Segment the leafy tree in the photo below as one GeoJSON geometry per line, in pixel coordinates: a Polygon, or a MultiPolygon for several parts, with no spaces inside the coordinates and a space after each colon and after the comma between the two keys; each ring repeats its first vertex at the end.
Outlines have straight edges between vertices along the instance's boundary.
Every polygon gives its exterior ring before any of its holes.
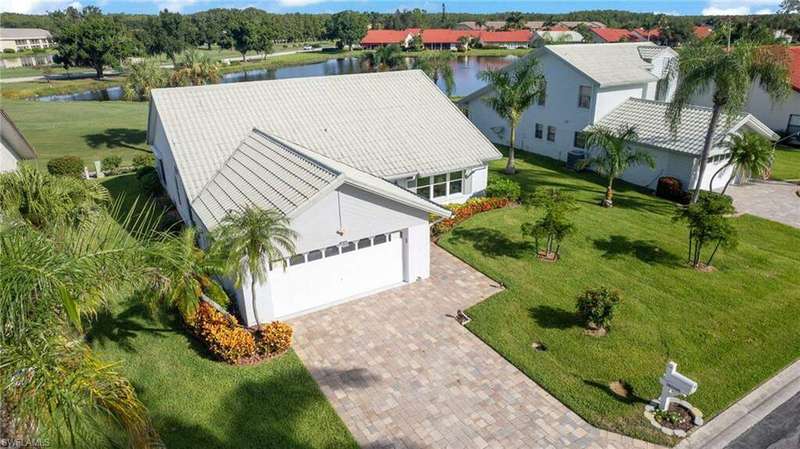
{"type": "Polygon", "coordinates": [[[222,32],[222,20],[216,20],[207,12],[192,15],[191,20],[196,30],[196,38],[199,43],[206,45],[208,50],[211,50],[213,44],[216,43],[222,32]]]}
{"type": "Polygon", "coordinates": [[[232,40],[234,48],[242,54],[243,61],[246,61],[246,54],[248,51],[268,53],[272,48],[272,41],[263,23],[257,19],[248,17],[242,14],[233,22],[230,32],[230,36],[232,40]]]}
{"type": "Polygon", "coordinates": [[[532,55],[506,68],[486,70],[479,73],[479,78],[491,86],[493,94],[483,100],[500,116],[509,122],[510,129],[508,162],[504,173],[511,174],[515,173],[515,145],[516,130],[523,113],[535,101],[545,94],[545,79],[538,66],[538,62],[532,55]]]}
{"type": "Polygon", "coordinates": [[[651,168],[655,168],[655,162],[651,155],[647,152],[634,148],[635,142],[639,139],[634,126],[623,126],[616,130],[594,124],[585,134],[587,147],[600,149],[600,153],[583,161],[580,167],[592,167],[608,179],[606,193],[601,205],[612,208],[613,202],[613,181],[622,175],[629,167],[644,164],[651,168]]]}
{"type": "Polygon", "coordinates": [[[717,175],[729,167],[733,167],[733,170],[722,191],[724,195],[732,180],[738,175],[743,178],[752,176],[763,177],[769,172],[774,158],[774,145],[767,139],[759,134],[750,132],[747,132],[741,135],[733,135],[730,141],[725,144],[730,151],[730,157],[725,165],[716,172],[709,183],[709,190],[712,190],[713,182],[717,175]]]}
{"type": "Polygon", "coordinates": [[[444,82],[447,95],[451,96],[455,87],[454,72],[451,63],[455,58],[453,54],[449,52],[437,52],[430,56],[425,56],[417,58],[415,62],[415,68],[421,70],[427,74],[437,85],[440,79],[444,82]]]}
{"type": "Polygon", "coordinates": [[[509,13],[505,20],[506,22],[506,28],[511,29],[520,29],[524,28],[525,24],[525,17],[521,12],[515,11],[509,13]]]}
{"type": "Polygon", "coordinates": [[[165,8],[158,16],[153,17],[149,20],[145,29],[146,40],[145,44],[147,52],[152,55],[165,54],[171,61],[173,65],[177,65],[177,56],[187,48],[189,37],[189,24],[187,20],[178,13],[169,11],[165,8]]]}
{"type": "Polygon", "coordinates": [[[213,251],[226,256],[226,272],[235,279],[237,287],[241,287],[243,282],[249,278],[250,282],[252,307],[257,326],[262,325],[258,313],[256,289],[257,284],[267,282],[269,264],[279,264],[286,268],[286,258],[294,254],[297,235],[289,226],[288,219],[277,210],[264,210],[250,205],[243,209],[229,213],[213,233],[212,240],[213,251]]]}
{"type": "Polygon", "coordinates": [[[677,78],[677,85],[673,100],[667,110],[667,117],[674,132],[676,132],[684,109],[698,95],[712,89],[713,95],[712,114],[708,126],[700,161],[700,166],[691,202],[697,201],[711,148],[717,141],[715,134],[722,113],[726,114],[728,120],[732,120],[739,115],[745,106],[750,88],[754,83],[758,83],[775,102],[783,100],[790,92],[788,64],[789,56],[787,48],[779,45],[765,47],[749,41],[739,41],[729,51],[710,40],[693,41],[679,48],[678,70],[671,75],[677,78]]]}
{"type": "Polygon", "coordinates": [[[732,204],[732,200],[729,196],[703,191],[699,197],[698,201],[687,206],[678,208],[673,219],[677,221],[687,221],[689,230],[688,261],[694,268],[710,267],[714,257],[720,246],[729,247],[735,246],[737,242],[736,232],[729,217],[735,210],[732,204]],[[715,244],[713,249],[705,263],[701,263],[702,251],[708,243],[715,244]]]}
{"type": "Polygon", "coordinates": [[[784,14],[800,13],[800,0],[782,0],[780,8],[780,12],[784,14]]]}
{"type": "Polygon", "coordinates": [[[421,33],[418,33],[414,35],[413,34],[412,38],[409,43],[409,48],[413,51],[421,51],[425,49],[424,44],[423,42],[421,33]]]}
{"type": "Polygon", "coordinates": [[[349,50],[352,50],[352,46],[360,41],[366,35],[368,22],[368,16],[354,11],[347,10],[332,15],[329,24],[328,34],[333,38],[339,41],[343,46],[347,46],[349,50]]]}
{"type": "Polygon", "coordinates": [[[166,86],[167,79],[166,71],[160,67],[158,61],[151,59],[145,59],[140,62],[129,65],[129,74],[123,86],[123,98],[129,101],[150,101],[150,90],[166,86]]]}
{"type": "Polygon", "coordinates": [[[534,238],[536,253],[541,257],[555,261],[559,258],[561,243],[574,230],[574,226],[566,217],[577,208],[575,201],[571,195],[555,188],[537,189],[533,194],[525,198],[523,202],[527,208],[538,208],[543,210],[543,214],[535,223],[528,222],[521,225],[521,230],[523,234],[534,238]],[[545,240],[544,252],[540,251],[540,238],[545,240]]]}

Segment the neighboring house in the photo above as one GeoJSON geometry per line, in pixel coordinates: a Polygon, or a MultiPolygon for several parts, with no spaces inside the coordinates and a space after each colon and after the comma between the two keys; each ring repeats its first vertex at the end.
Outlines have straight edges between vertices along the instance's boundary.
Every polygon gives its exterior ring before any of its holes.
{"type": "Polygon", "coordinates": [[[581,25],[584,25],[589,28],[606,28],[606,25],[604,23],[597,21],[562,21],[557,24],[568,28],[573,29],[581,25]]]}
{"type": "Polygon", "coordinates": [[[559,43],[579,43],[583,41],[583,36],[578,32],[574,31],[552,30],[541,30],[534,32],[533,44],[537,46],[559,43]]]}
{"type": "MultiPolygon", "coordinates": [[[[800,121],[800,46],[789,47],[790,59],[790,80],[792,89],[788,97],[782,102],[773,102],[767,93],[756,82],[751,89],[748,100],[744,110],[757,118],[771,129],[780,133],[788,133],[790,125],[794,127],[792,132],[797,132],[800,121]]],[[[711,89],[692,100],[696,104],[709,106],[713,105],[711,89]]]]}
{"type": "Polygon", "coordinates": [[[35,159],[37,156],[34,149],[4,110],[0,109],[0,172],[5,172],[17,170],[19,160],[24,160],[35,159]]]}
{"type": "Polygon", "coordinates": [[[514,30],[512,31],[484,31],[480,33],[478,38],[482,45],[487,46],[494,46],[506,48],[522,48],[530,46],[533,38],[532,32],[529,30],[514,30]]]}
{"type": "Polygon", "coordinates": [[[457,50],[460,45],[460,40],[462,37],[479,38],[482,32],[478,31],[441,29],[425,29],[421,31],[422,41],[425,48],[431,50],[457,50]]]}
{"type": "Polygon", "coordinates": [[[590,28],[595,43],[607,43],[630,42],[640,42],[648,40],[636,32],[631,30],[614,28],[590,28]]]}
{"type": "MultiPolygon", "coordinates": [[[[260,317],[265,320],[285,318],[429,276],[429,214],[449,217],[450,212],[439,204],[462,202],[485,191],[488,176],[487,163],[502,156],[422,71],[403,71],[249,82],[153,90],[148,121],[148,141],[156,157],[160,179],[185,223],[198,227],[202,235],[214,229],[227,212],[249,204],[280,210],[289,218],[291,227],[298,232],[297,253],[289,258],[287,271],[273,263],[268,282],[258,287],[260,317]]],[[[248,288],[237,292],[239,308],[247,325],[255,324],[248,288]]]]}
{"type": "Polygon", "coordinates": [[[367,31],[367,33],[360,43],[362,48],[367,49],[373,49],[395,44],[405,48],[406,48],[414,35],[408,30],[374,30],[372,29],[367,31]]]}
{"type": "Polygon", "coordinates": [[[54,42],[50,32],[44,29],[26,28],[0,28],[0,51],[8,49],[12,49],[15,51],[22,51],[37,48],[48,48],[54,45],[54,42]]]}
{"type": "Polygon", "coordinates": [[[708,37],[713,33],[713,29],[711,27],[704,25],[698,25],[700,26],[695,26],[693,30],[694,35],[699,39],[704,39],[708,37]]]}

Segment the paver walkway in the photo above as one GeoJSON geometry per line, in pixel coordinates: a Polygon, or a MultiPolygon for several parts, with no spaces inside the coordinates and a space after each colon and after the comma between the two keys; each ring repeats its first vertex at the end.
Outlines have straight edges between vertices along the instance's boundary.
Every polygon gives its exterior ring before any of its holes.
{"type": "Polygon", "coordinates": [[[428,448],[530,448],[553,449],[574,448],[613,449],[656,448],[654,445],[596,429],[586,423],[454,320],[452,314],[484,299],[501,289],[493,281],[434,245],[431,249],[432,278],[291,320],[296,332],[295,349],[323,391],[362,447],[415,449],[428,448]]]}
{"type": "Polygon", "coordinates": [[[766,182],[759,182],[738,186],[730,186],[726,193],[730,194],[734,201],[734,206],[738,212],[750,214],[800,228],[800,199],[795,192],[800,189],[799,185],[782,182],[770,181],[766,182]]]}

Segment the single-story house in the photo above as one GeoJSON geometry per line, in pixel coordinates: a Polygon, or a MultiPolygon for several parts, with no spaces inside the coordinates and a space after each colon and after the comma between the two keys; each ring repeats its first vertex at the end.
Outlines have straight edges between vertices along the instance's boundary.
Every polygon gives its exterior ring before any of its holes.
{"type": "Polygon", "coordinates": [[[533,36],[531,30],[515,30],[511,31],[484,31],[480,33],[478,39],[485,46],[497,46],[505,48],[521,48],[528,47],[531,43],[533,36]]]}
{"type": "Polygon", "coordinates": [[[35,159],[37,155],[34,149],[4,110],[0,109],[0,172],[16,171],[19,160],[24,160],[35,159]]]}
{"type": "MultiPolygon", "coordinates": [[[[644,165],[628,168],[620,178],[637,185],[655,189],[659,178],[665,176],[679,178],[685,190],[694,188],[698,178],[702,152],[705,138],[712,112],[710,107],[691,105],[683,111],[681,120],[674,134],[670,129],[666,114],[669,103],[635,98],[630,98],[598,121],[596,125],[614,129],[634,125],[638,136],[638,146],[652,156],[656,162],[654,170],[644,165]]],[[[715,131],[714,139],[701,185],[707,190],[714,174],[726,164],[729,157],[729,149],[724,145],[731,135],[746,132],[758,133],[771,140],[775,140],[779,137],[764,124],[750,114],[745,114],[730,119],[723,114],[715,131]]],[[[731,175],[731,169],[726,169],[714,179],[713,190],[720,190],[731,175]]]]}
{"type": "Polygon", "coordinates": [[[631,30],[615,28],[591,28],[590,30],[593,35],[594,43],[607,43],[630,42],[638,42],[647,41],[647,39],[636,32],[631,30]]]}
{"type": "Polygon", "coordinates": [[[607,26],[603,22],[595,21],[563,21],[558,23],[558,25],[566,27],[570,29],[573,29],[581,25],[584,25],[589,28],[604,28],[607,26]]]}
{"type": "Polygon", "coordinates": [[[483,32],[479,31],[442,29],[425,29],[421,31],[422,41],[425,48],[431,50],[457,50],[460,44],[460,40],[465,37],[478,39],[483,32]]]}
{"type": "MultiPolygon", "coordinates": [[[[289,218],[290,225],[298,234],[296,254],[286,255],[289,267],[284,271],[277,263],[270,266],[269,281],[257,287],[259,315],[264,320],[281,319],[429,277],[429,215],[450,216],[443,204],[461,202],[486,190],[489,161],[501,158],[500,153],[422,71],[404,71],[262,81],[152,90],[147,139],[154,153],[160,179],[184,221],[198,228],[202,236],[214,229],[227,212],[249,204],[278,210],[289,218]]],[[[235,291],[245,324],[255,324],[249,289],[235,291]]]]}
{"type": "Polygon", "coordinates": [[[693,32],[694,36],[700,39],[704,39],[709,36],[713,33],[713,29],[709,26],[705,25],[698,25],[694,27],[693,32]]]}
{"type": "Polygon", "coordinates": [[[534,32],[533,41],[534,45],[544,45],[556,43],[579,43],[583,41],[583,37],[579,32],[567,30],[568,31],[560,30],[554,30],[539,30],[534,32]]]}
{"type": "Polygon", "coordinates": [[[372,49],[392,45],[399,45],[406,48],[414,35],[408,30],[382,30],[370,29],[360,43],[362,48],[367,49],[372,49]]]}
{"type": "Polygon", "coordinates": [[[8,49],[16,51],[23,51],[36,48],[48,48],[54,45],[54,41],[50,32],[44,29],[26,28],[0,28],[0,51],[8,49]]]}

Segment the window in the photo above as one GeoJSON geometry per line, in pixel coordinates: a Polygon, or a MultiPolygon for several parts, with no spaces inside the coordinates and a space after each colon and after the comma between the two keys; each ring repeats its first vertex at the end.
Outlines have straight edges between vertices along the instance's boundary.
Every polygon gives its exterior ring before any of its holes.
{"type": "Polygon", "coordinates": [[[574,133],[574,147],[584,149],[586,148],[586,137],[585,133],[579,131],[574,133]]]}
{"type": "Polygon", "coordinates": [[[321,250],[315,250],[310,252],[309,252],[307,257],[307,261],[310,262],[317,260],[322,259],[323,255],[321,250]]]}
{"type": "Polygon", "coordinates": [[[304,254],[299,254],[292,256],[289,260],[289,264],[293,266],[301,264],[305,262],[305,258],[304,254]]]}
{"type": "Polygon", "coordinates": [[[355,251],[356,247],[356,246],[354,242],[346,242],[348,243],[343,246],[342,245],[341,252],[342,254],[350,252],[355,251]]]}
{"type": "Polygon", "coordinates": [[[387,236],[383,234],[379,234],[381,235],[376,235],[373,239],[373,244],[376,245],[382,244],[386,242],[387,240],[387,236]]]}
{"type": "Polygon", "coordinates": [[[358,241],[358,249],[362,249],[365,248],[372,246],[371,240],[368,238],[363,238],[358,241]]]}
{"type": "Polygon", "coordinates": [[[332,257],[338,255],[339,255],[339,250],[338,246],[331,246],[326,248],[324,253],[325,257],[332,257]]]}
{"type": "Polygon", "coordinates": [[[431,186],[430,188],[431,181],[431,177],[421,177],[411,182],[416,186],[416,194],[425,198],[430,198],[431,186]]]}
{"type": "Polygon", "coordinates": [[[551,142],[555,142],[556,134],[556,128],[552,126],[548,126],[547,131],[547,140],[551,142]]]}
{"type": "Polygon", "coordinates": [[[463,185],[463,174],[462,170],[457,172],[453,172],[449,173],[449,195],[460,193],[462,193],[463,185]]]}
{"type": "Polygon", "coordinates": [[[546,102],[546,91],[547,85],[546,81],[543,81],[542,86],[542,91],[538,98],[537,103],[541,106],[545,106],[546,102]]]}
{"type": "Polygon", "coordinates": [[[535,126],[535,138],[540,139],[544,138],[543,137],[543,125],[539,123],[536,123],[535,126]]]}
{"type": "Polygon", "coordinates": [[[447,174],[443,174],[434,176],[433,195],[434,198],[438,198],[447,196],[447,174]]]}
{"type": "Polygon", "coordinates": [[[579,86],[579,96],[578,107],[581,108],[589,109],[591,104],[591,98],[592,90],[591,86],[579,86]]]}

